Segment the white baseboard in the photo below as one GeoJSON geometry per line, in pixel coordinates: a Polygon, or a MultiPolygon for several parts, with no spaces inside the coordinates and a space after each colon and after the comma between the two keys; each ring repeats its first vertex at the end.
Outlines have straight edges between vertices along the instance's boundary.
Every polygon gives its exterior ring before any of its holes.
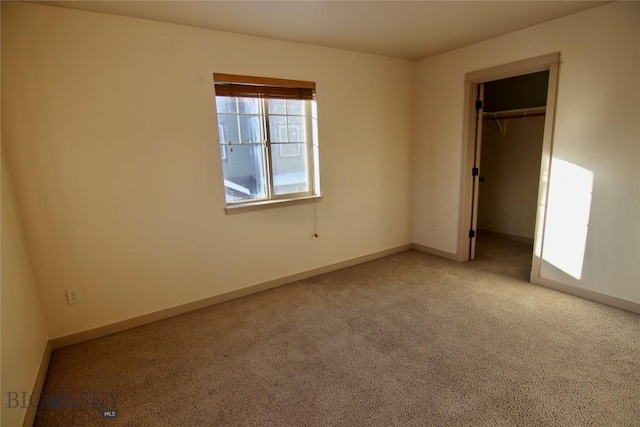
{"type": "Polygon", "coordinates": [[[250,286],[233,291],[178,306],[128,319],[92,329],[49,340],[53,350],[98,338],[140,326],[186,313],[259,292],[341,269],[409,250],[413,247],[410,243],[401,246],[363,256],[300,273],[274,280],[250,286]]]}
{"type": "Polygon", "coordinates": [[[455,253],[450,253],[419,244],[413,242],[412,248],[419,251],[451,260],[461,262],[460,257],[455,253]]]}
{"type": "Polygon", "coordinates": [[[41,395],[44,385],[52,353],[52,348],[51,341],[48,341],[45,347],[39,369],[34,383],[33,392],[29,399],[29,405],[27,405],[25,415],[22,426],[25,427],[32,427],[34,423],[41,395]],[[32,402],[31,398],[36,395],[36,401],[32,402]]]}
{"type": "Polygon", "coordinates": [[[546,287],[565,293],[607,305],[627,311],[640,314],[640,303],[637,303],[630,301],[607,295],[594,291],[560,283],[552,280],[539,277],[537,284],[546,287]]]}

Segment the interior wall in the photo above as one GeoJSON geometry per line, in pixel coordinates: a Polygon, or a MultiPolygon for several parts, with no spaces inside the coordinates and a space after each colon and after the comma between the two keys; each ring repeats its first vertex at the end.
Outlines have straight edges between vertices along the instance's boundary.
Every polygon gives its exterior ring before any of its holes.
{"type": "Polygon", "coordinates": [[[10,170],[4,153],[2,153],[1,178],[1,225],[2,229],[1,240],[1,333],[2,337],[1,360],[1,381],[2,397],[1,424],[5,426],[17,426],[22,424],[26,411],[22,401],[10,400],[11,396],[21,398],[24,391],[29,397],[33,389],[48,340],[48,334],[46,329],[39,296],[25,239],[10,170]]]}
{"type": "Polygon", "coordinates": [[[51,338],[55,338],[411,243],[412,196],[411,137],[414,65],[408,61],[164,23],[23,3],[3,3],[2,24],[2,110],[3,131],[44,311],[51,338]],[[226,215],[212,76],[213,72],[313,81],[317,83],[322,200],[314,203],[226,215]],[[79,288],[82,303],[68,306],[64,289],[79,288]]]}
{"type": "MultiPolygon", "coordinates": [[[[640,302],[640,220],[640,153],[638,149],[640,104],[640,4],[633,2],[617,2],[532,27],[421,61],[417,64],[416,79],[413,242],[452,254],[457,252],[461,189],[464,106],[464,81],[466,73],[559,51],[561,55],[550,184],[563,187],[562,161],[569,163],[592,173],[591,199],[587,205],[588,222],[584,249],[574,251],[583,262],[578,279],[544,259],[550,248],[543,247],[542,278],[634,302],[640,302]],[[435,232],[430,228],[431,223],[437,224],[435,232]]],[[[554,202],[547,207],[554,210],[554,215],[569,218],[585,218],[585,205],[575,205],[559,210],[554,202]]],[[[545,241],[575,242],[574,238],[561,228],[544,235],[545,241]]]]}
{"type": "Polygon", "coordinates": [[[533,241],[535,228],[543,135],[545,120],[544,116],[525,118],[513,118],[500,121],[501,129],[495,120],[484,120],[482,132],[480,176],[485,179],[480,185],[477,226],[479,230],[491,231],[526,239],[533,241]]]}

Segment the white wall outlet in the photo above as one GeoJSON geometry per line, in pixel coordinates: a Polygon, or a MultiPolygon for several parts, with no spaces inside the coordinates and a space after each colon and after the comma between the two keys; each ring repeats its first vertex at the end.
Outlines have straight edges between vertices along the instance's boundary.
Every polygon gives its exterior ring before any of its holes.
{"type": "Polygon", "coordinates": [[[436,223],[431,223],[431,224],[430,228],[432,232],[433,232],[437,231],[437,227],[436,223]]]}
{"type": "Polygon", "coordinates": [[[68,304],[76,304],[81,302],[79,291],[76,287],[72,289],[67,289],[66,292],[67,296],[68,304]]]}

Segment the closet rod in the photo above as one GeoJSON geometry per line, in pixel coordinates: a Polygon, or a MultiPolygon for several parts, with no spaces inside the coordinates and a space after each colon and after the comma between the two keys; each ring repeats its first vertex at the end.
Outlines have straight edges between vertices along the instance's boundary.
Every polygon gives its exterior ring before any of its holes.
{"type": "Polygon", "coordinates": [[[505,110],[495,111],[483,111],[484,116],[485,115],[507,114],[532,113],[538,113],[546,111],[546,106],[541,106],[537,107],[532,107],[516,109],[505,110]]]}
{"type": "Polygon", "coordinates": [[[484,117],[483,120],[498,120],[516,118],[523,118],[540,116],[544,116],[547,114],[544,112],[541,113],[523,114],[501,116],[491,117],[484,117]]]}

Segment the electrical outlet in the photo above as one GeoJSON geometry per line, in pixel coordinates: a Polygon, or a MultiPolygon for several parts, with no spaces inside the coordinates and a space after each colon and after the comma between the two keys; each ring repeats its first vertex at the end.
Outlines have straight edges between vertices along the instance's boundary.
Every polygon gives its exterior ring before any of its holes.
{"type": "Polygon", "coordinates": [[[431,223],[431,228],[430,228],[432,232],[433,232],[437,231],[437,227],[436,223],[431,223]]]}
{"type": "Polygon", "coordinates": [[[76,287],[72,289],[67,289],[66,292],[67,296],[68,304],[76,304],[81,302],[79,291],[76,287]]]}

